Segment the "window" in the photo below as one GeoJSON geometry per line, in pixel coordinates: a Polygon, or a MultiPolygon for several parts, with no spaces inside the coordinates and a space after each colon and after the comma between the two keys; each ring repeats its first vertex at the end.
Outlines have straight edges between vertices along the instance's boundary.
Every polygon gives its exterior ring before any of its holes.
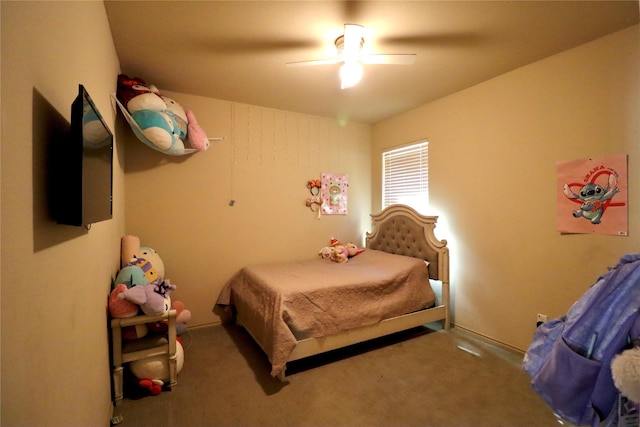
{"type": "Polygon", "coordinates": [[[392,204],[405,204],[422,213],[426,212],[428,205],[428,142],[424,141],[383,152],[382,167],[383,172],[382,181],[382,205],[383,209],[392,204]]]}

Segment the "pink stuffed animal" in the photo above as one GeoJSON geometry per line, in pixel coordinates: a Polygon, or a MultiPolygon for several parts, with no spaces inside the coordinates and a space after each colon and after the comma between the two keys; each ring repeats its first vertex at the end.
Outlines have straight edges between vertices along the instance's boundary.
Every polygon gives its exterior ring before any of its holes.
{"type": "Polygon", "coordinates": [[[169,291],[177,289],[175,285],[171,285],[167,280],[160,282],[152,282],[143,286],[133,286],[117,296],[117,298],[126,300],[139,305],[142,310],[145,314],[150,316],[163,314],[169,310],[171,306],[171,302],[168,295],[169,291]]]}
{"type": "Polygon", "coordinates": [[[198,124],[195,114],[191,110],[187,110],[186,113],[188,124],[187,138],[191,147],[199,151],[206,151],[209,147],[209,141],[205,132],[198,124]]]}
{"type": "MultiPolygon", "coordinates": [[[[127,291],[128,287],[124,284],[117,284],[110,294],[109,298],[108,307],[110,315],[114,318],[124,318],[133,317],[137,315],[139,311],[139,306],[118,296],[127,291]]],[[[122,339],[131,340],[141,338],[147,335],[148,329],[146,325],[140,324],[141,325],[129,326],[122,329],[122,339]]]]}
{"type": "Polygon", "coordinates": [[[347,247],[342,245],[335,245],[337,246],[333,246],[334,250],[331,260],[340,263],[344,263],[348,261],[348,255],[349,253],[347,247]]]}
{"type": "Polygon", "coordinates": [[[344,246],[347,248],[348,252],[348,257],[350,258],[364,252],[365,249],[359,249],[355,244],[351,243],[348,243],[344,246]]]}

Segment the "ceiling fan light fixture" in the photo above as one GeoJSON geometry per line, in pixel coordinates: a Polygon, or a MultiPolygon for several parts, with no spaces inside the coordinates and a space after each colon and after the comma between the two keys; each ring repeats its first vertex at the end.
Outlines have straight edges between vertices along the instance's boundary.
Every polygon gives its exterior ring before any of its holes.
{"type": "Polygon", "coordinates": [[[363,73],[363,67],[359,62],[355,61],[348,61],[343,64],[340,69],[341,89],[346,89],[355,86],[361,80],[363,73]]]}
{"type": "Polygon", "coordinates": [[[340,69],[341,89],[346,89],[355,86],[361,80],[363,73],[363,68],[362,64],[387,64],[410,65],[415,62],[415,54],[369,54],[364,52],[365,38],[364,38],[366,31],[363,26],[355,24],[344,24],[344,34],[336,38],[334,42],[338,55],[330,58],[292,62],[285,63],[290,67],[343,63],[340,69]]]}

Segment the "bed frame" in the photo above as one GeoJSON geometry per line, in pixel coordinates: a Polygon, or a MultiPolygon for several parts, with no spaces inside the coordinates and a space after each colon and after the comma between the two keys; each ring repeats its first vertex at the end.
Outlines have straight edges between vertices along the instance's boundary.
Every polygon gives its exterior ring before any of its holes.
{"type": "MultiPolygon", "coordinates": [[[[430,278],[441,282],[441,299],[434,307],[385,320],[377,324],[354,329],[325,337],[304,339],[299,341],[287,360],[290,362],[329,351],[438,321],[442,321],[444,330],[450,329],[449,251],[446,240],[438,240],[435,236],[434,231],[437,220],[437,216],[425,216],[418,213],[413,209],[404,205],[391,205],[379,213],[371,215],[373,231],[366,234],[366,247],[390,253],[415,257],[429,261],[429,272],[430,278]]],[[[283,382],[285,377],[286,367],[277,377],[283,382]]]]}

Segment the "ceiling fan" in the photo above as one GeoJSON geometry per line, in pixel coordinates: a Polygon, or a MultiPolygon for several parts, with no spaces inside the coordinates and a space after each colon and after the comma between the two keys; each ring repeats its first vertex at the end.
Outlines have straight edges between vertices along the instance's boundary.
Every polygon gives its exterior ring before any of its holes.
{"type": "Polygon", "coordinates": [[[337,49],[337,56],[330,58],[285,63],[289,67],[310,66],[330,64],[343,63],[340,70],[341,84],[341,89],[345,89],[353,86],[359,82],[362,77],[363,71],[362,64],[379,64],[410,65],[415,62],[416,54],[364,54],[362,50],[365,43],[364,34],[364,27],[356,24],[344,24],[344,34],[338,37],[334,42],[337,49]]]}

